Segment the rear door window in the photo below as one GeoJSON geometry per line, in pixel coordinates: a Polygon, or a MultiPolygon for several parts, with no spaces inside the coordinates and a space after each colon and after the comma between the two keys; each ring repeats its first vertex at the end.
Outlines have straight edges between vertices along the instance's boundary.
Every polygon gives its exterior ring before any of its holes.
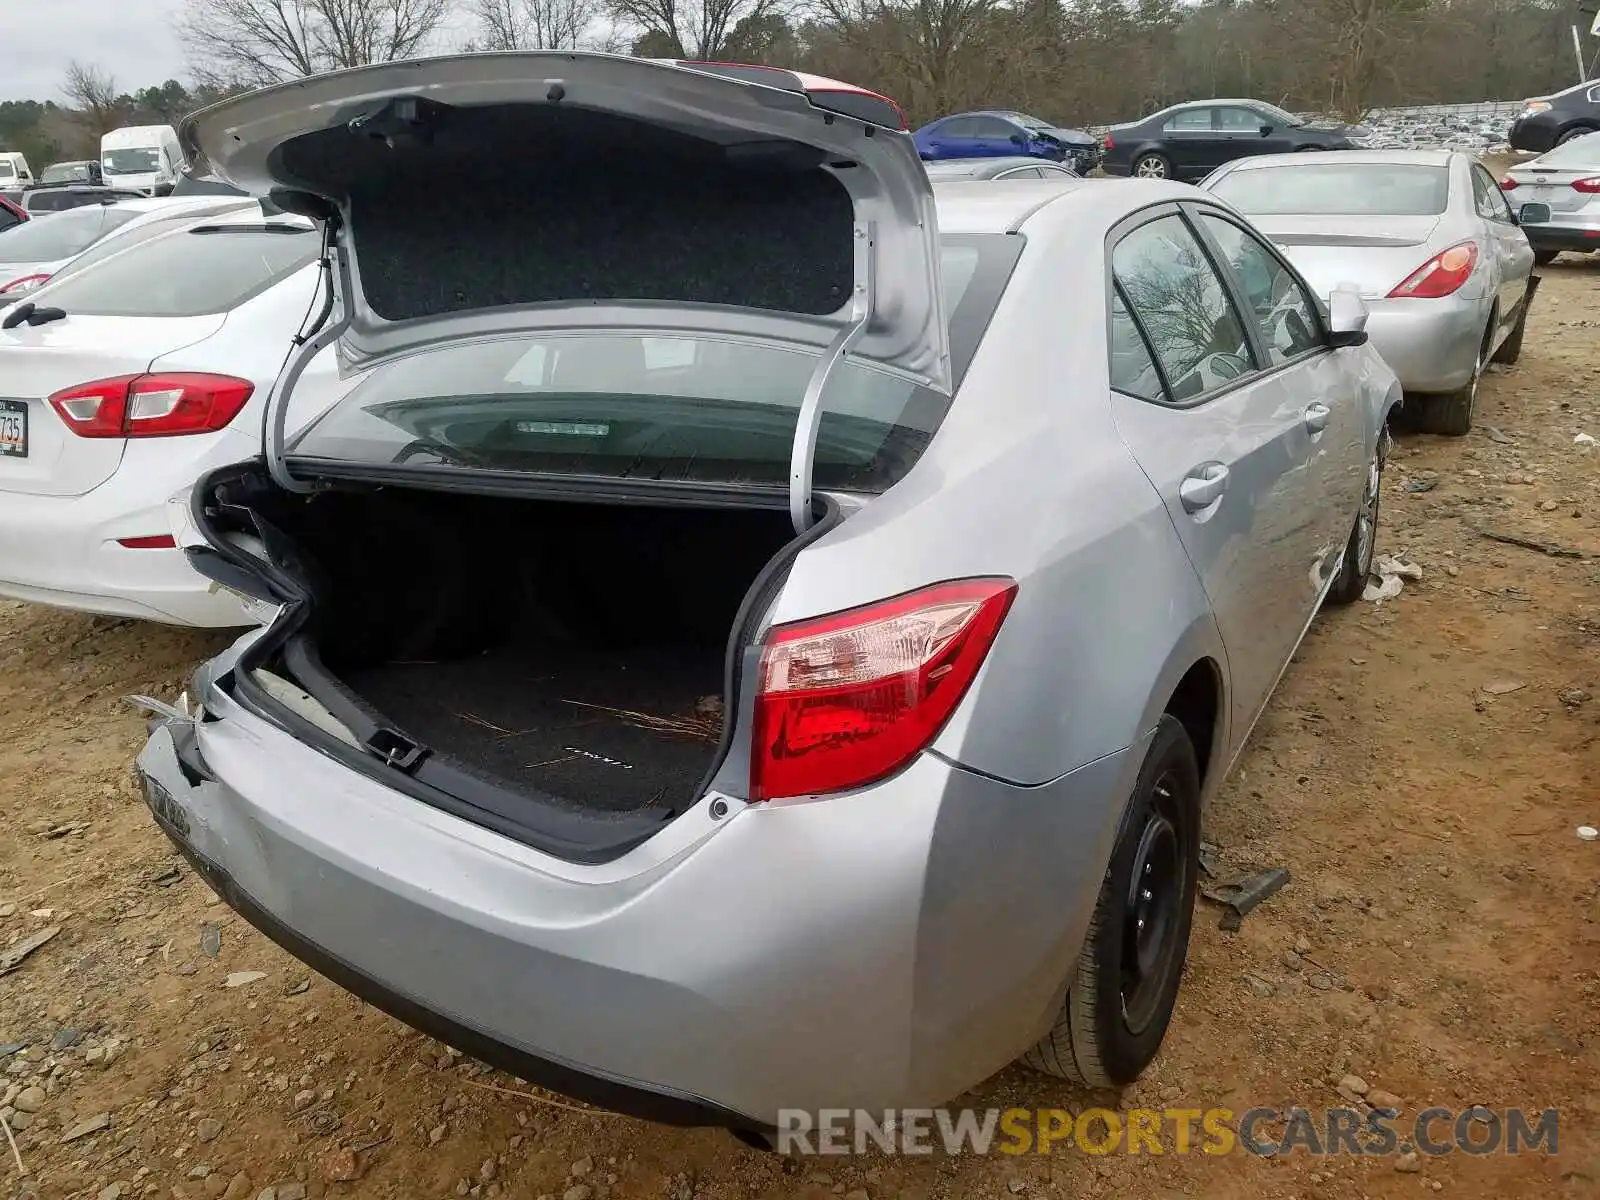
{"type": "MultiPolygon", "coordinates": [[[[404,465],[780,487],[786,485],[799,408],[818,358],[815,352],[704,334],[677,336],[597,329],[568,335],[518,335],[446,344],[382,364],[288,448],[293,458],[383,466],[404,465]]],[[[829,376],[818,437],[814,478],[816,487],[879,492],[901,477],[919,457],[948,412],[950,398],[862,364],[845,361],[829,376]]],[[[954,235],[945,237],[941,257],[954,378],[959,381],[986,328],[1022,247],[1022,238],[1005,235],[954,235]]]]}
{"type": "Polygon", "coordinates": [[[1198,239],[1181,217],[1174,215],[1153,220],[1126,234],[1113,249],[1113,266],[1116,279],[1144,331],[1170,385],[1172,398],[1177,403],[1189,402],[1230,384],[1258,367],[1244,327],[1225,286],[1198,239]]]}
{"type": "Polygon", "coordinates": [[[139,244],[51,287],[50,303],[72,315],[187,317],[227,312],[316,260],[321,241],[309,225],[257,225],[204,225],[139,244]]]}
{"type": "Polygon", "coordinates": [[[1213,127],[1212,120],[1212,110],[1207,107],[1182,111],[1169,118],[1164,127],[1167,132],[1188,132],[1211,131],[1213,127]]]}

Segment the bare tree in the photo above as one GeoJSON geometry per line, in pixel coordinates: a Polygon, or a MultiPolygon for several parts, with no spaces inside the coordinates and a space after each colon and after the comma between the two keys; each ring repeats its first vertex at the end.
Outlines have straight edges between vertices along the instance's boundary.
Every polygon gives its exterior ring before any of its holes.
{"type": "Polygon", "coordinates": [[[78,112],[78,121],[96,140],[122,123],[123,106],[118,100],[114,78],[99,67],[74,60],[68,64],[62,91],[78,112]]]}
{"type": "Polygon", "coordinates": [[[451,0],[189,0],[178,22],[178,32],[188,54],[192,71],[199,83],[215,86],[259,86],[325,71],[413,57],[422,52],[448,14],[451,0]]]}
{"type": "Polygon", "coordinates": [[[985,94],[1011,74],[1011,57],[1019,48],[1007,39],[992,36],[999,32],[1000,0],[817,0],[818,13],[834,29],[841,44],[863,56],[883,85],[907,108],[936,115],[985,94]]]}
{"type": "Polygon", "coordinates": [[[640,35],[637,45],[665,52],[664,56],[709,60],[724,58],[734,29],[743,22],[760,22],[772,16],[783,16],[790,7],[789,0],[608,0],[609,10],[616,19],[636,28],[640,35]]]}
{"type": "Polygon", "coordinates": [[[477,48],[485,50],[552,49],[574,49],[586,41],[590,30],[601,10],[598,0],[472,0],[471,9],[478,25],[477,48]]]}

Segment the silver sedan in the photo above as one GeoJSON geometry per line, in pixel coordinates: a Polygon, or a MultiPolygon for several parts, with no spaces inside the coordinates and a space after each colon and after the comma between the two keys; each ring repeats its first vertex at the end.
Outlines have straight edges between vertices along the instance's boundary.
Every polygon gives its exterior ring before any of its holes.
{"type": "Polygon", "coordinates": [[[1551,262],[1560,252],[1600,252],[1600,131],[1570,139],[1544,155],[1510,169],[1500,187],[1517,212],[1540,265],[1551,262]]]}
{"type": "Polygon", "coordinates": [[[883,98],[761,67],[755,80],[629,58],[535,52],[417,60],[329,74],[228,100],[189,119],[184,136],[231,182],[327,221],[332,297],[269,397],[264,456],[208,475],[175,511],[175,536],[204,573],[259,600],[270,621],[200,671],[182,707],[162,706],[139,764],[153,817],[244,917],[362,997],[533,1082],[667,1119],[773,1128],[784,1110],[942,1103],[1017,1058],[1095,1087],[1129,1083],[1158,1051],[1179,989],[1196,887],[1202,800],[1217,791],[1320,605],[1356,601],[1367,583],[1396,379],[1367,344],[1360,296],[1336,291],[1324,313],[1294,268],[1233,211],[1185,184],[1086,180],[930,183],[914,145],[883,98]],[[310,427],[288,433],[301,368],[341,337],[357,381],[310,427]],[[471,180],[469,212],[415,184],[448,162],[471,180]],[[507,167],[506,140],[541,152],[507,167]]]}
{"type": "Polygon", "coordinates": [[[1264,156],[1227,163],[1200,185],[1241,212],[1282,249],[1323,298],[1340,283],[1356,286],[1370,309],[1369,335],[1408,393],[1407,416],[1422,431],[1459,436],[1471,429],[1480,379],[1489,362],[1514,363],[1520,352],[1528,309],[1537,286],[1534,251],[1497,182],[1478,161],[1460,152],[1395,150],[1264,156]]]}

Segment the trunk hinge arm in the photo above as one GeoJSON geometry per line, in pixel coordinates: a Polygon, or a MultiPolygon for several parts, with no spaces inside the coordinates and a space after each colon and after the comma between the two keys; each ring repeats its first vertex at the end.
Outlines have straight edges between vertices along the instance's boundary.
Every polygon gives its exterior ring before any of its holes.
{"type": "Polygon", "coordinates": [[[308,328],[303,327],[293,340],[293,349],[269,392],[264,412],[264,450],[267,468],[273,481],[285,491],[307,493],[315,490],[311,484],[293,477],[287,466],[284,450],[288,402],[300,377],[314,358],[342,335],[350,323],[350,311],[345,298],[351,295],[347,256],[340,242],[337,223],[329,221],[325,229],[319,288],[323,296],[322,307],[308,328]]]}
{"type": "Polygon", "coordinates": [[[832,372],[865,332],[872,312],[874,262],[872,228],[867,222],[856,222],[853,233],[853,285],[848,322],[833,340],[811,374],[800,405],[791,453],[789,496],[791,519],[797,534],[804,534],[813,525],[812,493],[816,445],[822,413],[822,399],[832,372]]]}

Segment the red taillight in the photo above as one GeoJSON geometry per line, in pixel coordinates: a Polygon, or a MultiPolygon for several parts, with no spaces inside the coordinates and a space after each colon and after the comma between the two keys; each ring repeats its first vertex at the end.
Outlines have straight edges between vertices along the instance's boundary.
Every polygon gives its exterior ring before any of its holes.
{"type": "Polygon", "coordinates": [[[16,278],[11,280],[0,287],[0,294],[13,294],[33,290],[45,283],[51,278],[51,274],[32,274],[16,278]]]}
{"type": "Polygon", "coordinates": [[[175,538],[169,534],[117,538],[118,544],[128,549],[176,549],[176,544],[175,538]]]}
{"type": "Polygon", "coordinates": [[[1114,141],[1112,136],[1108,134],[1103,137],[1103,149],[1107,151],[1114,149],[1114,141]]]}
{"type": "Polygon", "coordinates": [[[1388,294],[1389,298],[1439,298],[1450,295],[1459,289],[1471,275],[1476,263],[1478,252],[1475,242],[1467,241],[1450,247],[1427,261],[1388,294]]]}
{"type": "Polygon", "coordinates": [[[254,391],[252,382],[228,376],[199,373],[161,373],[108,378],[57,392],[48,399],[68,427],[79,436],[91,438],[175,436],[220,431],[238,415],[254,391]]]}
{"type": "Polygon", "coordinates": [[[956,708],[986,656],[1018,589],[1010,579],[981,578],[944,583],[868,606],[773,628],[762,650],[755,712],[750,797],[752,801],[843,792],[879,780],[903,768],[932,741],[956,708]]]}
{"type": "Polygon", "coordinates": [[[1499,185],[1503,191],[1510,191],[1515,190],[1520,185],[1518,181],[1509,177],[1501,179],[1499,185]]]}
{"type": "Polygon", "coordinates": [[[1576,180],[1571,185],[1575,190],[1587,194],[1600,194],[1600,175],[1576,180]]]}

